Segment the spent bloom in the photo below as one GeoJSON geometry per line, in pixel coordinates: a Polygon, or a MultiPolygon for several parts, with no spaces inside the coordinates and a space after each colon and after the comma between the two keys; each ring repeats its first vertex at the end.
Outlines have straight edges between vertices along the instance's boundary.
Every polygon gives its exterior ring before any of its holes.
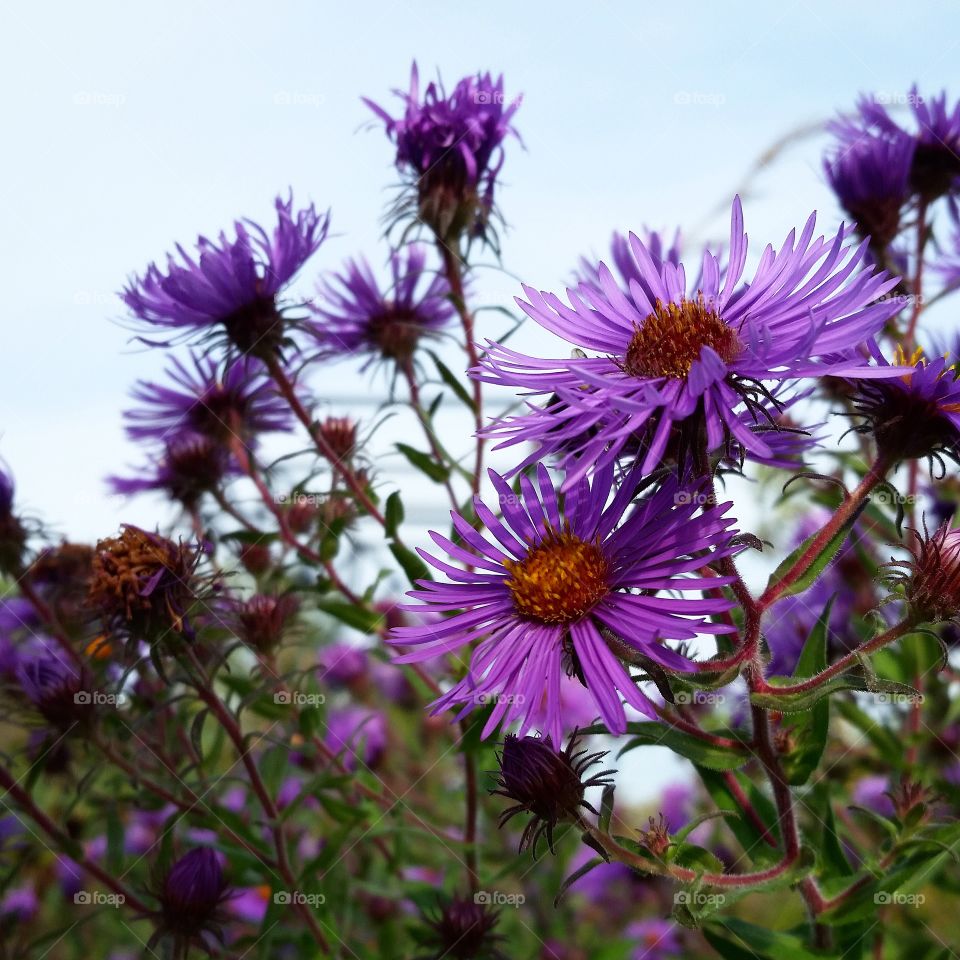
{"type": "Polygon", "coordinates": [[[403,251],[392,251],[389,259],[390,283],[382,289],[366,259],[348,260],[343,271],[320,285],[318,300],[312,306],[316,319],[310,327],[324,357],[367,356],[368,364],[378,359],[391,360],[402,366],[409,364],[417,345],[423,337],[436,336],[455,315],[448,282],[441,274],[426,269],[426,247],[421,244],[412,244],[403,251]]]}
{"type": "Polygon", "coordinates": [[[723,270],[715,254],[705,251],[696,288],[688,288],[684,266],[655,258],[639,238],[631,234],[630,249],[640,280],[631,278],[628,296],[605,265],[599,266],[597,283],[583,282],[568,291],[569,307],[558,296],[523,285],[527,300],[517,299],[519,306],[541,325],[575,345],[578,353],[567,359],[535,359],[493,342],[473,375],[482,380],[553,398],[543,409],[528,401],[529,412],[497,422],[487,430],[505,446],[530,441],[538,447],[524,463],[561,452],[571,438],[587,436],[577,467],[566,477],[569,486],[592,466],[611,462],[636,434],[655,425],[642,462],[644,473],[657,468],[677,421],[694,421],[712,451],[734,440],[750,456],[769,459],[774,452],[760,427],[770,426],[761,401],[775,402],[775,392],[792,381],[827,375],[863,377],[896,375],[890,368],[873,368],[857,349],[876,334],[899,307],[896,302],[878,299],[897,283],[868,264],[866,240],[858,246],[847,244],[851,230],[843,226],[833,238],[815,237],[815,215],[810,216],[799,236],[792,230],[778,252],[767,245],[749,282],[745,278],[747,243],[739,197],[733,203],[728,261],[723,270]]]}
{"type": "Polygon", "coordinates": [[[195,600],[195,572],[202,553],[195,545],[179,543],[126,523],[117,537],[105,538],[97,543],[89,594],[90,602],[110,625],[138,640],[156,639],[170,632],[190,637],[192,633],[186,614],[195,600]]]}
{"type": "Polygon", "coordinates": [[[203,236],[198,238],[196,260],[177,244],[178,260],[170,254],[165,272],[153,262],[142,276],[134,276],[120,296],[138,320],[148,327],[158,327],[183,336],[223,334],[240,352],[268,358],[281,348],[284,338],[284,324],[276,298],[327,236],[329,216],[317,213],[313,205],[294,212],[292,195],[286,202],[278,197],[275,203],[278,220],[272,234],[251,220],[235,221],[233,239],[221,232],[216,243],[203,236]]]}
{"type": "Polygon", "coordinates": [[[519,137],[511,122],[521,102],[519,97],[506,101],[502,76],[495,80],[487,73],[461,79],[448,96],[441,83],[430,82],[421,93],[418,69],[413,63],[409,91],[393,91],[403,102],[403,114],[393,118],[380,106],[368,99],[363,100],[385,124],[387,134],[396,146],[396,167],[409,179],[415,190],[416,213],[441,238],[456,240],[464,231],[475,237],[483,235],[493,210],[495,183],[504,159],[503,143],[509,135],[519,137]]]}
{"type": "Polygon", "coordinates": [[[447,577],[442,581],[421,581],[409,595],[419,603],[408,608],[418,614],[451,613],[447,619],[394,628],[390,642],[413,649],[397,659],[413,663],[463,648],[479,637],[466,675],[434,703],[434,713],[462,703],[461,717],[482,704],[495,704],[482,734],[487,737],[498,725],[519,721],[521,737],[536,723],[555,742],[561,741],[560,686],[564,673],[576,675],[589,690],[609,730],[622,734],[626,721],[622,700],[654,719],[655,712],[618,657],[647,659],[671,669],[690,669],[690,662],[661,641],[694,639],[698,633],[721,633],[731,628],[706,619],[729,608],[729,601],[661,595],[659,591],[700,590],[725,584],[727,579],[690,576],[718,557],[730,554],[731,521],[719,506],[698,513],[697,498],[669,482],[628,511],[635,489],[629,477],[612,497],[613,469],[607,468],[570,489],[562,504],[544,466],[537,468],[537,488],[527,476],[520,479],[521,496],[517,496],[501,476],[490,470],[504,519],[500,520],[479,497],[474,500],[476,514],[486,529],[485,536],[457,513],[451,514],[460,545],[435,532],[430,536],[459,566],[420,551],[421,557],[447,577]]]}

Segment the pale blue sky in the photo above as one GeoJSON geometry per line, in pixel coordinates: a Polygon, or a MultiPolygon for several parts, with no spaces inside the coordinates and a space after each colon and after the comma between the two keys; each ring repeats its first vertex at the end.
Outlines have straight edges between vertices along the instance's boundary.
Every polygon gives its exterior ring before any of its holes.
{"type": "MultiPolygon", "coordinates": [[[[165,3],[21,4],[2,13],[0,68],[4,74],[2,171],[4,344],[0,360],[0,452],[16,473],[23,503],[61,530],[88,539],[108,533],[121,518],[151,524],[157,515],[148,500],[125,505],[105,498],[102,476],[138,458],[122,438],[119,413],[134,377],[159,373],[161,357],[129,346],[115,294],[127,274],[200,232],[215,232],[239,215],[266,216],[276,193],[292,186],[298,198],[332,207],[335,237],[321,250],[299,289],[308,294],[314,273],[361,249],[382,262],[379,219],[394,177],[390,148],[379,130],[361,129],[369,118],[361,94],[389,103],[389,88],[405,85],[414,56],[427,76],[438,67],[449,82],[478,68],[505,72],[508,92],[525,94],[517,120],[528,150],[510,144],[499,200],[511,228],[504,241],[505,266],[543,288],[561,285],[582,252],[603,252],[611,229],[681,224],[724,235],[723,216],[710,218],[728,199],[753,161],[777,136],[853,103],[858,90],[900,95],[916,78],[924,89],[959,88],[960,8],[953,2],[838,4],[834,2],[718,3],[448,3],[170,2],[165,3]]],[[[838,220],[819,168],[820,140],[801,142],[755,183],[746,205],[748,229],[755,242],[778,241],[817,207],[827,228],[838,220]]],[[[486,273],[480,285],[485,301],[508,304],[519,286],[506,276],[486,273]]],[[[342,366],[327,381],[331,395],[351,394],[368,385],[342,366]]],[[[558,347],[531,330],[528,340],[552,351],[558,347]]]]}

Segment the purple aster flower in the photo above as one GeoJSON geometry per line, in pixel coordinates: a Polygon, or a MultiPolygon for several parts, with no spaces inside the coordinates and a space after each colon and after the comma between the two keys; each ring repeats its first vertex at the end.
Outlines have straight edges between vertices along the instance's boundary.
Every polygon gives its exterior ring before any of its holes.
{"type": "Polygon", "coordinates": [[[32,885],[24,885],[8,889],[0,900],[0,916],[14,916],[20,921],[27,921],[35,915],[39,908],[39,899],[32,885]]]}
{"type": "Polygon", "coordinates": [[[858,105],[858,115],[831,124],[831,130],[849,145],[868,134],[877,134],[888,139],[905,141],[912,146],[910,174],[910,186],[924,203],[928,203],[956,189],[960,178],[960,103],[948,105],[946,92],[928,99],[919,94],[917,87],[913,86],[907,99],[915,127],[914,131],[907,130],[894,120],[885,104],[874,98],[862,97],[858,105]]]}
{"type": "Polygon", "coordinates": [[[334,687],[344,687],[355,683],[366,677],[370,666],[368,656],[365,651],[353,645],[345,643],[335,643],[320,650],[318,655],[319,675],[326,683],[334,687]]]}
{"type": "Polygon", "coordinates": [[[416,191],[416,213],[439,237],[455,241],[465,232],[473,236],[483,236],[493,211],[495,183],[504,159],[503,142],[510,135],[520,138],[510,122],[522,102],[520,97],[506,101],[502,76],[495,80],[487,73],[461,79],[448,97],[441,82],[428,84],[421,98],[418,70],[414,62],[409,92],[392,91],[404,101],[404,115],[394,118],[370,99],[363,100],[385,124],[387,133],[397,148],[396,167],[409,178],[416,191]]]}
{"type": "MultiPolygon", "coordinates": [[[[872,434],[877,443],[879,452],[893,462],[904,460],[929,458],[939,463],[945,476],[944,457],[960,463],[960,369],[943,358],[928,360],[919,349],[908,359],[898,346],[895,362],[900,370],[907,370],[907,374],[881,381],[861,383],[854,401],[858,412],[866,421],[859,429],[872,434]]],[[[888,363],[878,354],[881,366],[888,363]]]]}
{"type": "Polygon", "coordinates": [[[892,787],[887,776],[879,774],[873,774],[862,777],[854,786],[851,795],[853,803],[886,816],[892,816],[894,812],[893,803],[890,796],[892,787]]]}
{"type": "Polygon", "coordinates": [[[328,747],[336,754],[341,755],[345,767],[349,770],[356,770],[359,766],[374,767],[378,764],[386,749],[388,737],[386,719],[379,711],[359,706],[349,706],[338,710],[331,711],[327,718],[328,731],[325,740],[328,747]]]}
{"type": "Polygon", "coordinates": [[[529,413],[493,424],[486,433],[504,438],[501,447],[532,440],[538,448],[524,463],[561,451],[572,438],[590,435],[566,484],[571,485],[592,466],[606,464],[618,456],[629,440],[653,422],[656,426],[642,463],[644,473],[658,466],[676,421],[688,421],[704,434],[710,451],[735,440],[748,454],[765,459],[774,453],[761,431],[750,429],[749,422],[762,427],[766,419],[757,402],[774,400],[774,393],[763,384],[773,382],[775,391],[791,381],[830,374],[857,377],[896,375],[888,369],[871,367],[857,348],[878,332],[899,307],[896,302],[878,299],[896,284],[866,262],[866,242],[847,246],[850,230],[844,226],[833,239],[814,238],[815,218],[812,214],[798,238],[792,231],[778,253],[767,246],[750,282],[743,282],[747,245],[739,197],[733,203],[729,263],[722,272],[714,254],[705,251],[698,288],[688,291],[683,266],[655,261],[639,238],[631,235],[630,248],[643,282],[632,280],[627,297],[606,266],[599,267],[598,284],[584,283],[567,291],[570,307],[554,295],[523,285],[528,299],[516,301],[532,319],[577,346],[600,354],[562,359],[533,359],[494,342],[473,375],[482,380],[556,398],[543,409],[531,404],[529,413]]]}
{"type": "Polygon", "coordinates": [[[894,138],[864,134],[851,142],[842,141],[835,151],[824,160],[824,167],[828,180],[842,207],[854,220],[861,235],[870,238],[875,250],[884,251],[898,234],[902,209],[910,195],[909,179],[915,146],[911,139],[900,137],[894,138]]]}
{"type": "Polygon", "coordinates": [[[197,242],[199,255],[196,261],[178,244],[179,262],[170,254],[166,274],[155,264],[150,264],[143,277],[135,276],[120,296],[141,322],[185,335],[223,333],[241,352],[266,357],[277,352],[283,343],[284,323],[277,306],[277,296],[327,237],[329,215],[317,213],[313,205],[294,213],[292,196],[285,202],[278,197],[275,204],[279,222],[271,235],[250,220],[234,222],[235,238],[229,239],[222,231],[216,243],[201,235],[197,242]]]}
{"type": "Polygon", "coordinates": [[[426,246],[414,243],[404,250],[390,253],[391,283],[383,291],[366,259],[348,260],[342,272],[320,286],[319,299],[311,308],[317,317],[311,328],[320,346],[321,355],[327,357],[349,355],[368,356],[367,366],[378,359],[391,360],[402,366],[408,365],[421,338],[435,336],[455,315],[448,282],[441,274],[425,270],[426,246]]]}
{"type": "Polygon", "coordinates": [[[630,924],[626,931],[626,936],[638,944],[633,955],[634,960],[664,960],[682,955],[683,950],[677,926],[669,921],[661,919],[645,919],[630,924]]]}
{"type": "Polygon", "coordinates": [[[461,717],[482,704],[495,704],[482,733],[486,737],[501,723],[520,722],[521,737],[537,722],[545,735],[560,743],[563,725],[558,692],[565,672],[575,674],[590,691],[604,721],[612,732],[623,733],[626,721],[621,698],[653,719],[656,713],[614,651],[633,659],[639,655],[670,669],[691,669],[690,661],[663,644],[662,640],[689,640],[701,633],[727,632],[731,627],[705,619],[730,608],[729,601],[658,595],[658,591],[699,590],[720,585],[725,578],[688,577],[716,557],[730,554],[731,521],[719,506],[697,515],[697,498],[670,482],[642,501],[624,518],[636,490],[628,478],[612,498],[613,470],[609,467],[570,489],[561,507],[545,467],[538,467],[538,490],[527,477],[521,477],[519,498],[502,477],[490,470],[503,515],[503,522],[477,497],[473,505],[490,538],[481,535],[460,514],[451,514],[463,546],[431,532],[433,541],[466,569],[446,563],[421,550],[419,555],[449,578],[443,582],[423,581],[408,595],[422,603],[410,609],[454,614],[437,623],[394,628],[391,643],[415,648],[397,659],[411,663],[460,649],[479,637],[467,675],[434,703],[434,713],[462,703],[461,717]]]}
{"type": "MultiPolygon", "coordinates": [[[[629,292],[630,281],[643,284],[643,277],[636,261],[631,252],[629,235],[618,232],[613,233],[610,246],[612,261],[619,275],[624,291],[629,292]]],[[[659,270],[664,263],[670,263],[677,267],[681,266],[682,247],[679,229],[676,231],[672,240],[668,240],[662,232],[645,229],[642,232],[642,242],[659,270]]],[[[588,282],[597,286],[601,283],[600,272],[603,262],[593,262],[581,257],[580,266],[575,278],[579,282],[588,282]]]]}
{"type": "Polygon", "coordinates": [[[132,397],[144,406],[124,412],[127,434],[131,439],[165,441],[184,432],[207,438],[217,443],[227,444],[233,435],[251,446],[260,433],[291,430],[293,418],[290,408],[279,394],[263,364],[255,358],[243,358],[221,365],[211,357],[190,354],[193,370],[176,357],[166,370],[170,385],[140,380],[132,392],[132,397]]]}
{"type": "Polygon", "coordinates": [[[209,437],[193,433],[184,433],[170,437],[161,453],[151,453],[146,464],[138,468],[132,477],[110,477],[107,481],[114,494],[130,496],[145,492],[160,492],[189,509],[193,509],[204,494],[217,490],[228,477],[240,475],[241,470],[227,449],[209,437]]]}

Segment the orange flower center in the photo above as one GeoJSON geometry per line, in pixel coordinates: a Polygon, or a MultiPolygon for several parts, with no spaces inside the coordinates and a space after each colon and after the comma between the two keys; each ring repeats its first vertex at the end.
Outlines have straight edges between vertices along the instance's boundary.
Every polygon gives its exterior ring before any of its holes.
{"type": "Polygon", "coordinates": [[[609,565],[598,543],[583,541],[570,532],[557,532],[550,530],[542,541],[532,548],[523,561],[508,561],[505,565],[512,576],[507,582],[519,615],[545,623],[568,623],[579,619],[607,594],[609,565]]]}
{"type": "Polygon", "coordinates": [[[704,346],[709,346],[727,363],[740,353],[741,344],[737,335],[700,296],[695,300],[682,299],[680,303],[665,304],[657,300],[654,311],[636,329],[628,346],[623,364],[624,371],[634,377],[649,378],[671,377],[685,379],[704,346]]]}

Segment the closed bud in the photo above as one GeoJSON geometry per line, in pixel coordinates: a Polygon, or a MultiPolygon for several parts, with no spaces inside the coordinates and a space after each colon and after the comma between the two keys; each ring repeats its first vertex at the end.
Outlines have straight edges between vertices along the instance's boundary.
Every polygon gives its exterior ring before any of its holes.
{"type": "Polygon", "coordinates": [[[611,782],[609,772],[600,773],[584,781],[583,773],[606,756],[605,751],[587,755],[587,751],[574,752],[578,737],[574,734],[564,751],[558,752],[549,738],[507,736],[498,759],[500,763],[500,776],[497,789],[490,792],[514,801],[514,805],[501,814],[499,821],[500,828],[515,815],[526,813],[532,815],[522,835],[519,848],[521,852],[531,847],[535,857],[538,840],[545,832],[550,850],[554,852],[554,827],[563,822],[577,822],[580,818],[580,808],[584,807],[596,813],[584,797],[586,789],[593,786],[605,786],[611,782]]]}

